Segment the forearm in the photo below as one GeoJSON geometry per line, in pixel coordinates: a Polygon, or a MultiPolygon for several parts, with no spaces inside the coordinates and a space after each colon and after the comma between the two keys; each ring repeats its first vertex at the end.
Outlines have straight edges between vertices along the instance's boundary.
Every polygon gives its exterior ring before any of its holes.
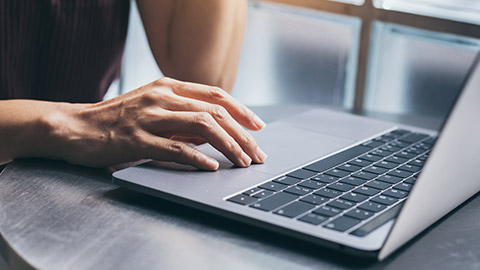
{"type": "Polygon", "coordinates": [[[238,66],[241,50],[246,17],[246,0],[167,0],[163,1],[151,0],[137,0],[152,51],[159,66],[165,75],[186,81],[198,82],[209,85],[219,86],[228,91],[232,90],[238,66]]]}
{"type": "Polygon", "coordinates": [[[27,100],[5,100],[0,102],[0,164],[16,158],[29,157],[45,157],[60,158],[60,150],[52,136],[55,132],[54,128],[55,118],[58,118],[58,123],[62,117],[60,112],[65,111],[68,106],[66,103],[62,103],[27,100]]]}

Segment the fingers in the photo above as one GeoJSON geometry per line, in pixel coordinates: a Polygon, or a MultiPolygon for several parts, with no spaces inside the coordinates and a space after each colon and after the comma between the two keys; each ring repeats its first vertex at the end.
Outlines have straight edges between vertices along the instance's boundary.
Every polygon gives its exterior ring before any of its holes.
{"type": "Polygon", "coordinates": [[[191,165],[200,169],[212,171],[217,170],[219,166],[218,161],[191,147],[181,142],[176,141],[152,135],[145,135],[145,141],[146,147],[143,147],[147,153],[148,158],[160,161],[171,161],[187,165],[191,165]]]}
{"type": "Polygon", "coordinates": [[[162,126],[162,131],[167,133],[165,134],[174,134],[180,136],[200,136],[210,143],[214,147],[226,156],[234,164],[241,167],[246,167],[251,164],[252,160],[249,155],[245,153],[241,146],[221,127],[209,113],[203,112],[170,112],[157,123],[158,126],[162,126]]]}
{"type": "Polygon", "coordinates": [[[252,158],[253,162],[258,163],[263,163],[266,158],[266,154],[260,149],[252,135],[245,131],[231,116],[222,106],[208,103],[187,98],[181,98],[178,102],[174,102],[171,109],[175,111],[185,111],[208,112],[214,119],[240,146],[246,154],[252,158]]]}
{"type": "Polygon", "coordinates": [[[234,98],[221,88],[208,86],[200,84],[186,82],[182,82],[171,79],[171,86],[174,93],[180,96],[191,98],[211,103],[220,105],[225,108],[234,119],[243,126],[252,130],[260,130],[266,125],[256,114],[234,98]]]}

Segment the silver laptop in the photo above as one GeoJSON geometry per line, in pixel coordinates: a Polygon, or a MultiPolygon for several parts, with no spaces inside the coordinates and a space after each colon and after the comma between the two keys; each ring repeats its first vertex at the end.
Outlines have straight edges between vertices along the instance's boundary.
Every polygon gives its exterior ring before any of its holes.
{"type": "Polygon", "coordinates": [[[319,109],[315,109],[271,123],[263,131],[252,133],[257,141],[269,156],[265,164],[253,165],[248,168],[237,168],[220,153],[206,143],[197,148],[220,161],[220,167],[217,172],[198,171],[189,167],[166,163],[150,162],[113,173],[113,182],[117,185],[145,193],[301,239],[359,255],[375,257],[382,260],[412,238],[480,190],[480,121],[480,57],[477,56],[462,89],[439,135],[436,131],[379,121],[358,116],[319,109]]]}

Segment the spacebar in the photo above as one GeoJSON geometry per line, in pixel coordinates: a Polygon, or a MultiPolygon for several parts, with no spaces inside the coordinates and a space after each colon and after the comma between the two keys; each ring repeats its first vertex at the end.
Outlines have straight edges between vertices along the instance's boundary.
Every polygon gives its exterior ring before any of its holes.
{"type": "Polygon", "coordinates": [[[371,150],[371,148],[364,146],[359,145],[346,150],[326,158],[311,164],[303,168],[305,169],[317,172],[322,172],[338,165],[344,162],[354,158],[371,150]]]}

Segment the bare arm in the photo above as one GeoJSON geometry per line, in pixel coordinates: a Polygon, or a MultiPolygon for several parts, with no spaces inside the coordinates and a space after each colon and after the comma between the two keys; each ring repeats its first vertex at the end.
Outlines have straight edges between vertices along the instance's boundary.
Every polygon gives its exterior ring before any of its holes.
{"type": "Polygon", "coordinates": [[[175,162],[192,165],[205,170],[217,170],[218,162],[186,144],[175,139],[181,138],[194,141],[200,139],[208,142],[220,151],[235,164],[241,167],[249,166],[251,162],[262,163],[266,156],[260,149],[251,135],[244,130],[241,126],[254,130],[260,130],[265,124],[252,112],[221,89],[198,84],[186,83],[166,78],[162,78],[140,88],[107,101],[91,104],[78,104],[25,100],[0,100],[0,163],[23,157],[48,157],[66,160],[72,163],[94,167],[105,167],[122,163],[144,159],[150,159],[175,162]]]}
{"type": "Polygon", "coordinates": [[[139,9],[152,52],[161,70],[166,76],[181,80],[201,83],[220,87],[231,93],[235,79],[241,50],[246,18],[246,0],[137,0],[139,9]]]}

